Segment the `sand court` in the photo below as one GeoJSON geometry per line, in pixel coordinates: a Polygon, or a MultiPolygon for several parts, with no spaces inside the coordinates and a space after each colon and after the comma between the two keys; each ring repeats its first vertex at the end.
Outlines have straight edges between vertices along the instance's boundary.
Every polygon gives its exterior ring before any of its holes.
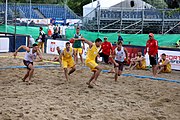
{"type": "MultiPolygon", "coordinates": [[[[86,84],[92,73],[86,67],[82,67],[78,65],[76,70],[70,77],[70,81],[66,81],[62,68],[58,67],[52,67],[36,68],[33,76],[34,84],[28,85],[21,80],[26,72],[26,68],[16,68],[0,70],[0,120],[50,120],[126,120],[180,120],[180,84],[175,82],[153,80],[146,78],[137,78],[133,76],[120,76],[117,82],[114,81],[114,74],[105,72],[102,72],[98,79],[97,85],[92,89],[88,88],[86,84]]],[[[22,59],[14,59],[11,57],[0,57],[0,68],[11,66],[23,66],[22,59]]],[[[174,71],[169,74],[159,74],[158,77],[173,80],[180,80],[179,71],[174,71]]],[[[152,76],[151,71],[134,70],[132,71],[124,71],[123,74],[133,74],[143,76],[152,76]]],[[[39,66],[58,65],[46,62],[37,62],[34,66],[39,66]]],[[[43,57],[47,59],[53,58],[53,55],[44,54],[43,57]]],[[[11,56],[13,53],[1,53],[0,56],[11,56]]],[[[113,66],[102,65],[104,69],[111,69],[113,66]]],[[[18,56],[23,57],[25,53],[19,53],[18,56]]]]}

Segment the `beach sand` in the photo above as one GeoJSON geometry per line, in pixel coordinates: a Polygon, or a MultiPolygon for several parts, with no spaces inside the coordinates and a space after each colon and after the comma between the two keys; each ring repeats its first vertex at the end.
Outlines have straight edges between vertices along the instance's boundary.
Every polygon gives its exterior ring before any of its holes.
{"type": "MultiPolygon", "coordinates": [[[[98,85],[91,89],[87,87],[86,83],[92,74],[89,69],[85,68],[81,69],[79,64],[76,71],[70,76],[70,80],[66,81],[64,76],[63,69],[59,67],[45,68],[36,68],[33,77],[34,82],[30,85],[26,85],[26,83],[21,80],[26,72],[26,69],[10,69],[0,70],[0,120],[180,120],[180,84],[163,81],[159,81],[142,78],[120,76],[117,82],[114,81],[114,74],[110,73],[101,73],[97,82],[98,85]]],[[[11,66],[23,66],[22,59],[14,59],[11,57],[6,57],[4,58],[0,57],[0,68],[11,66]]],[[[159,74],[159,77],[176,80],[180,80],[180,71],[174,71],[169,74],[159,74]]],[[[152,75],[151,71],[134,70],[132,71],[123,71],[123,73],[128,73],[140,75],[152,75]]],[[[13,53],[1,53],[0,56],[11,56],[13,53]]],[[[51,59],[52,55],[43,54],[46,59],[51,59]]],[[[40,65],[49,65],[49,63],[44,63],[35,63],[35,66],[40,65]]],[[[102,65],[104,69],[110,69],[114,66],[108,66],[102,65]]],[[[17,55],[23,57],[24,53],[17,55]]]]}

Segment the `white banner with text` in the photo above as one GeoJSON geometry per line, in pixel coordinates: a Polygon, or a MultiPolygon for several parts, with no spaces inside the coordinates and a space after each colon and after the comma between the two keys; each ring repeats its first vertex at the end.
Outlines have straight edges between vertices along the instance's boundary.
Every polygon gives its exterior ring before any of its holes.
{"type": "MultiPolygon", "coordinates": [[[[65,47],[66,42],[69,42],[67,41],[62,41],[58,40],[48,39],[47,42],[46,53],[49,54],[53,54],[58,55],[56,48],[59,47],[61,48],[59,49],[63,50],[65,47]]],[[[82,55],[84,60],[86,58],[87,48],[88,50],[88,46],[85,42],[85,49],[83,50],[83,54],[82,55]]]]}

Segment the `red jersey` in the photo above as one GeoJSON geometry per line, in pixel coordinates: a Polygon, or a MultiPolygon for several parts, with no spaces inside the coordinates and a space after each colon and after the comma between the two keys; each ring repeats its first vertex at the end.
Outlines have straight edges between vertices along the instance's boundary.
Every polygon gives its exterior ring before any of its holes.
{"type": "Polygon", "coordinates": [[[101,45],[102,53],[104,53],[106,55],[110,55],[110,53],[113,49],[113,47],[111,43],[109,42],[103,42],[101,45]]]}
{"type": "Polygon", "coordinates": [[[146,44],[145,54],[147,51],[149,55],[154,55],[155,56],[158,52],[158,41],[154,39],[149,39],[146,44]]]}

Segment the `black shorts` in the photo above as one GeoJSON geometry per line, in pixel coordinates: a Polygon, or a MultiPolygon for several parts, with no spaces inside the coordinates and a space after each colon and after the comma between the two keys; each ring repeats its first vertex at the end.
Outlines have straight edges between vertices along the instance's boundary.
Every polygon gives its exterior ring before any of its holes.
{"type": "Polygon", "coordinates": [[[158,61],[158,54],[157,54],[153,57],[152,58],[149,54],[150,65],[157,65],[158,61]]]}
{"type": "MultiPolygon", "coordinates": [[[[122,62],[115,60],[115,62],[119,64],[118,68],[119,70],[123,71],[124,62],[122,62]]],[[[114,69],[116,67],[114,63],[114,69]]]]}
{"type": "Polygon", "coordinates": [[[99,53],[100,57],[103,57],[104,62],[108,64],[109,59],[109,55],[107,55],[103,53],[99,53]]]}
{"type": "Polygon", "coordinates": [[[27,69],[32,70],[28,67],[30,63],[31,64],[33,65],[33,62],[28,61],[24,60],[23,61],[24,65],[27,66],[27,69]]]}

